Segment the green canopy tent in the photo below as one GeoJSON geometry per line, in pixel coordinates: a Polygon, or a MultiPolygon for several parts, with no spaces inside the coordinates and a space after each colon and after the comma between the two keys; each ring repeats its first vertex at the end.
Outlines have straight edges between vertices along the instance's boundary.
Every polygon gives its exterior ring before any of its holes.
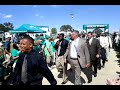
{"type": "Polygon", "coordinates": [[[9,30],[10,33],[45,33],[47,32],[41,29],[37,26],[29,24],[24,24],[18,28],[14,30],[9,30]]]}

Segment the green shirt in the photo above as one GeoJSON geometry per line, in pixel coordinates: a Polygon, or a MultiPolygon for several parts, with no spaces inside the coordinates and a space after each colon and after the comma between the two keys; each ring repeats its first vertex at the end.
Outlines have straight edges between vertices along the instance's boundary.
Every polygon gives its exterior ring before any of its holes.
{"type": "Polygon", "coordinates": [[[54,45],[55,45],[54,41],[51,41],[51,48],[52,52],[56,52],[55,51],[54,45]]]}
{"type": "Polygon", "coordinates": [[[40,52],[42,49],[40,45],[36,45],[36,47],[35,45],[33,49],[38,52],[40,52]]]}
{"type": "Polygon", "coordinates": [[[65,38],[65,41],[66,39],[69,43],[70,42],[70,38],[65,38]]]}
{"type": "MultiPolygon", "coordinates": [[[[45,40],[45,46],[44,50],[45,56],[50,56],[50,54],[48,50],[49,47],[51,49],[52,44],[50,44],[52,43],[47,40],[45,40]]],[[[52,49],[51,51],[51,55],[53,53],[52,49]]]]}
{"type": "MultiPolygon", "coordinates": [[[[19,51],[15,49],[13,49],[11,53],[12,57],[20,56],[19,55],[20,51],[19,51]]],[[[16,59],[15,62],[16,63],[18,59],[16,59]]]]}

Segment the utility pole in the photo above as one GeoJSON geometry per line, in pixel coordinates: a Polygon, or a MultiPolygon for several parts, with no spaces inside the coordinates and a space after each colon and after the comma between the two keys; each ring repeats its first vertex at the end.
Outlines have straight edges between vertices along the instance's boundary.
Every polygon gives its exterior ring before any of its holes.
{"type": "MultiPolygon", "coordinates": [[[[71,13],[70,15],[72,19],[72,23],[73,23],[74,13],[71,13]]],[[[73,32],[73,28],[72,26],[72,30],[73,32]]]]}

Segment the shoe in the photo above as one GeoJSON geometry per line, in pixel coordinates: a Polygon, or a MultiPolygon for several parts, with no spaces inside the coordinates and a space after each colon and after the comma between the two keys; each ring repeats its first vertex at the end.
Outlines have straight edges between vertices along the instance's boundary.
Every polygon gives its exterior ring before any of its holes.
{"type": "Polygon", "coordinates": [[[68,79],[67,79],[60,84],[66,84],[68,81],[68,79]]]}
{"type": "Polygon", "coordinates": [[[72,68],[70,68],[69,71],[72,71],[72,68]]]}
{"type": "Polygon", "coordinates": [[[97,77],[97,74],[94,74],[94,77],[97,77]]]}
{"type": "Polygon", "coordinates": [[[102,67],[104,68],[104,64],[102,67]]]}
{"type": "Polygon", "coordinates": [[[98,67],[98,70],[101,70],[101,67],[98,67]]]}
{"type": "Polygon", "coordinates": [[[91,83],[92,82],[92,78],[89,78],[87,83],[91,83]]]}
{"type": "Polygon", "coordinates": [[[108,60],[105,61],[108,62],[108,60]]]}

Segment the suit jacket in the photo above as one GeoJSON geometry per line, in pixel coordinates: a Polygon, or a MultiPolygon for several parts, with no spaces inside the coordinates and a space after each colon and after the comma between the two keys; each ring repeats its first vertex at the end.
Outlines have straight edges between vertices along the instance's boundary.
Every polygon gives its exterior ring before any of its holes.
{"type": "MultiPolygon", "coordinates": [[[[87,45],[85,40],[84,40],[80,38],[79,39],[79,40],[77,48],[78,54],[78,59],[79,63],[83,69],[84,68],[86,67],[86,64],[90,64],[90,57],[87,45]]],[[[70,54],[71,42],[70,42],[67,49],[65,55],[64,53],[64,58],[67,58],[68,62],[70,59],[70,54]]]]}
{"type": "MultiPolygon", "coordinates": [[[[47,77],[47,79],[50,83],[51,84],[53,85],[57,83],[53,75],[50,70],[49,70],[45,61],[43,58],[43,55],[38,53],[39,52],[35,52],[33,49],[31,52],[27,54],[27,76],[28,78],[27,85],[37,85],[37,82],[42,84],[43,75],[46,79],[47,77]]],[[[15,69],[13,73],[12,80],[13,85],[19,85],[21,82],[21,73],[23,61],[26,54],[24,53],[20,53],[18,60],[16,64],[16,65],[15,69]]]]}
{"type": "MultiPolygon", "coordinates": [[[[61,42],[61,46],[60,53],[58,56],[63,56],[65,53],[68,46],[68,42],[69,43],[67,40],[63,39],[61,42]]],[[[59,45],[55,44],[54,48],[56,49],[54,50],[58,50],[59,45]]],[[[56,41],[59,42],[59,41],[60,40],[56,41]]]]}
{"type": "Polygon", "coordinates": [[[90,55],[91,61],[93,61],[97,59],[96,56],[98,53],[100,55],[101,46],[99,40],[95,38],[93,38],[90,46],[89,41],[87,38],[87,43],[90,55]]]}

